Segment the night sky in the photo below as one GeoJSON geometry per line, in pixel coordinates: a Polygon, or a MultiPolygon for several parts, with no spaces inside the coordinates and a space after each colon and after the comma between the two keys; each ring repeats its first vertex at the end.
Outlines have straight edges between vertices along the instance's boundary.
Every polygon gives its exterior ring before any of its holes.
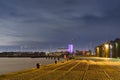
{"type": "Polygon", "coordinates": [[[90,49],[94,50],[94,47],[104,42],[108,41],[113,40],[116,38],[120,38],[120,0],[0,0],[0,51],[20,51],[18,50],[25,51],[49,51],[56,50],[59,48],[66,48],[70,43],[74,44],[74,48],[76,49],[83,50],[90,49]]]}

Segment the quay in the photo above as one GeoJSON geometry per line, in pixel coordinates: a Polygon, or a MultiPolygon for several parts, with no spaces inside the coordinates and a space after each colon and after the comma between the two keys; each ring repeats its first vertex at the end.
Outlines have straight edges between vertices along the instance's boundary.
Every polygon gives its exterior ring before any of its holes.
{"type": "Polygon", "coordinates": [[[100,58],[91,58],[83,57],[85,58],[74,59],[62,62],[58,62],[57,64],[51,64],[43,66],[40,66],[40,68],[35,68],[28,70],[21,71],[7,74],[3,75],[0,75],[0,80],[120,80],[120,61],[103,58],[102,59],[100,58]]]}

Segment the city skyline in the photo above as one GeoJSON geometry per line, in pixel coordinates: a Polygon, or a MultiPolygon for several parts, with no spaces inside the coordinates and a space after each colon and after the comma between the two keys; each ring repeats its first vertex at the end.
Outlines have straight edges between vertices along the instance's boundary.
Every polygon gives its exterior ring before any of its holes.
{"type": "Polygon", "coordinates": [[[37,51],[35,50],[42,51],[53,51],[59,49],[57,48],[67,47],[69,43],[70,45],[71,43],[74,45],[74,49],[78,49],[83,50],[90,49],[94,50],[95,46],[104,42],[116,39],[116,38],[120,38],[120,31],[119,33],[120,27],[120,1],[118,0],[66,0],[16,0],[0,0],[0,51],[18,51],[16,50],[25,51],[37,51]]]}

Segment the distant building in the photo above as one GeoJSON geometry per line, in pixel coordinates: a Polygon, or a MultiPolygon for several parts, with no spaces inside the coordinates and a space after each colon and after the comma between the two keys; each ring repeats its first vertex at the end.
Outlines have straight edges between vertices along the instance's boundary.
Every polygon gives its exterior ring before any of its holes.
{"type": "Polygon", "coordinates": [[[69,44],[68,47],[68,52],[72,54],[74,53],[73,44],[69,44]]]}
{"type": "Polygon", "coordinates": [[[57,52],[68,52],[68,48],[58,48],[57,52]]]}
{"type": "Polygon", "coordinates": [[[118,38],[113,41],[109,41],[104,43],[100,45],[95,47],[96,56],[100,57],[104,57],[109,58],[107,57],[111,58],[115,58],[119,57],[120,59],[120,39],[118,38]]]}
{"type": "Polygon", "coordinates": [[[75,54],[81,56],[88,56],[92,55],[92,51],[90,50],[86,51],[82,51],[76,50],[75,54]]]}

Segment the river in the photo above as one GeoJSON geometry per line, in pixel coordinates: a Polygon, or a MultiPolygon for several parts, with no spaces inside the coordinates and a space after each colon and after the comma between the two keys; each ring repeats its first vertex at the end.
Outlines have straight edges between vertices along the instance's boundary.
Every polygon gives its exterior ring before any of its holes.
{"type": "Polygon", "coordinates": [[[36,63],[40,63],[42,65],[51,64],[49,63],[54,63],[55,60],[53,59],[39,58],[0,58],[0,76],[2,74],[11,73],[9,72],[14,72],[27,69],[35,68],[36,67],[36,63]]]}

